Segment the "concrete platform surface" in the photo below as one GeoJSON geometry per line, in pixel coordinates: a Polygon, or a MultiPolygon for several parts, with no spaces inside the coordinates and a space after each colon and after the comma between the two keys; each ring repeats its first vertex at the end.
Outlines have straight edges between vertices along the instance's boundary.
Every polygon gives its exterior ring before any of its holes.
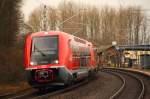
{"type": "Polygon", "coordinates": [[[131,71],[139,72],[147,75],[150,76],[150,68],[149,70],[147,69],[141,69],[129,68],[121,68],[119,69],[123,69],[131,71]]]}

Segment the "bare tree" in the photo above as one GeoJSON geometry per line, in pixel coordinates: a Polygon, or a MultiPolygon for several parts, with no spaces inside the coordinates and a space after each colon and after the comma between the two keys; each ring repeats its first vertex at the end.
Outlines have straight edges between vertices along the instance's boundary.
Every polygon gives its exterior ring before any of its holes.
{"type": "Polygon", "coordinates": [[[148,18],[144,17],[142,23],[140,34],[141,39],[140,37],[139,39],[140,41],[140,44],[146,44],[146,41],[147,37],[146,39],[147,35],[147,27],[148,29],[147,24],[147,19],[148,18]]]}
{"type": "Polygon", "coordinates": [[[92,8],[88,10],[88,12],[87,17],[88,15],[88,21],[87,19],[88,23],[88,27],[90,31],[90,37],[92,38],[89,38],[95,42],[97,42],[99,38],[98,39],[99,31],[100,21],[99,12],[97,8],[92,8]]]}
{"type": "Polygon", "coordinates": [[[42,10],[40,9],[41,7],[38,9],[34,10],[33,12],[29,17],[29,21],[26,23],[28,24],[33,27],[32,28],[33,31],[32,32],[40,31],[41,29],[41,25],[40,24],[41,20],[41,16],[42,12],[41,14],[42,10]]]}
{"type": "Polygon", "coordinates": [[[139,9],[138,7],[135,14],[134,27],[134,32],[135,40],[135,44],[139,44],[139,34],[141,25],[143,18],[141,11],[140,7],[139,9]]]}
{"type": "Polygon", "coordinates": [[[7,47],[13,46],[14,42],[15,44],[17,33],[18,35],[19,29],[19,23],[21,18],[20,16],[20,12],[19,10],[21,1],[19,0],[0,0],[0,46],[7,47]]]}
{"type": "MultiPolygon", "coordinates": [[[[115,8],[111,8],[107,6],[101,9],[91,6],[83,7],[85,6],[78,6],[74,3],[70,1],[68,2],[64,1],[59,4],[57,10],[53,8],[49,7],[48,8],[48,16],[47,14],[48,20],[48,24],[49,30],[54,30],[58,29],[65,32],[71,33],[86,39],[90,40],[100,46],[101,45],[111,45],[112,41],[117,41],[118,45],[137,44],[144,43],[145,38],[147,34],[147,26],[146,24],[147,20],[145,20],[145,15],[142,13],[141,8],[137,7],[130,6],[126,8],[121,7],[116,10],[115,8]]],[[[36,9],[33,13],[30,18],[30,22],[29,22],[32,27],[34,27],[35,31],[39,31],[38,30],[41,26],[39,25],[41,17],[41,13],[40,9],[36,9]]]]}
{"type": "Polygon", "coordinates": [[[75,5],[71,2],[67,2],[63,1],[65,2],[60,3],[59,8],[60,13],[59,17],[59,21],[58,25],[61,30],[64,31],[68,33],[73,33],[77,31],[77,29],[81,28],[77,26],[79,25],[77,24],[73,23],[77,21],[74,20],[76,19],[78,15],[75,14],[79,13],[75,11],[77,11],[75,5]]]}
{"type": "Polygon", "coordinates": [[[49,7],[48,8],[48,26],[49,24],[48,29],[51,30],[56,30],[57,25],[58,21],[57,10],[53,8],[49,7]]]}

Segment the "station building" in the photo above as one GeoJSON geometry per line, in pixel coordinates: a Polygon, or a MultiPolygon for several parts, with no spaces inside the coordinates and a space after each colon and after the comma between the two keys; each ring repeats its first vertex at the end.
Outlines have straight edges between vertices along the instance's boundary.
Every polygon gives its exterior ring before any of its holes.
{"type": "Polygon", "coordinates": [[[128,45],[120,46],[114,45],[116,46],[110,46],[102,51],[100,51],[98,52],[99,60],[99,65],[102,66],[121,67],[131,67],[146,68],[150,68],[150,45],[134,45],[130,46],[128,45]]]}

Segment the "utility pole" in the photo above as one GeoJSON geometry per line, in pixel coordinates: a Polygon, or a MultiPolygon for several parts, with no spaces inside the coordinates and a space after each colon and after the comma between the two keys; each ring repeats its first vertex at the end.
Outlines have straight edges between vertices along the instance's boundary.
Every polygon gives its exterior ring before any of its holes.
{"type": "Polygon", "coordinates": [[[48,24],[47,11],[47,6],[44,2],[40,1],[43,5],[42,13],[41,18],[41,24],[40,22],[41,27],[40,30],[43,31],[47,31],[48,29],[48,24]]]}

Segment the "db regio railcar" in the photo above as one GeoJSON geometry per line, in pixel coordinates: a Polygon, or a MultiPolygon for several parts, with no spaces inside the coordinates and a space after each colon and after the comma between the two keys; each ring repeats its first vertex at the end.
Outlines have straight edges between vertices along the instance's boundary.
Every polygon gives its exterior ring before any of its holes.
{"type": "Polygon", "coordinates": [[[25,39],[24,54],[24,63],[26,74],[26,75],[28,82],[32,87],[40,89],[40,88],[44,88],[48,86],[59,86],[68,85],[74,82],[87,78],[96,72],[96,67],[94,57],[94,52],[92,43],[80,38],[67,33],[56,31],[52,31],[48,32],[38,32],[27,35],[25,39]]]}

